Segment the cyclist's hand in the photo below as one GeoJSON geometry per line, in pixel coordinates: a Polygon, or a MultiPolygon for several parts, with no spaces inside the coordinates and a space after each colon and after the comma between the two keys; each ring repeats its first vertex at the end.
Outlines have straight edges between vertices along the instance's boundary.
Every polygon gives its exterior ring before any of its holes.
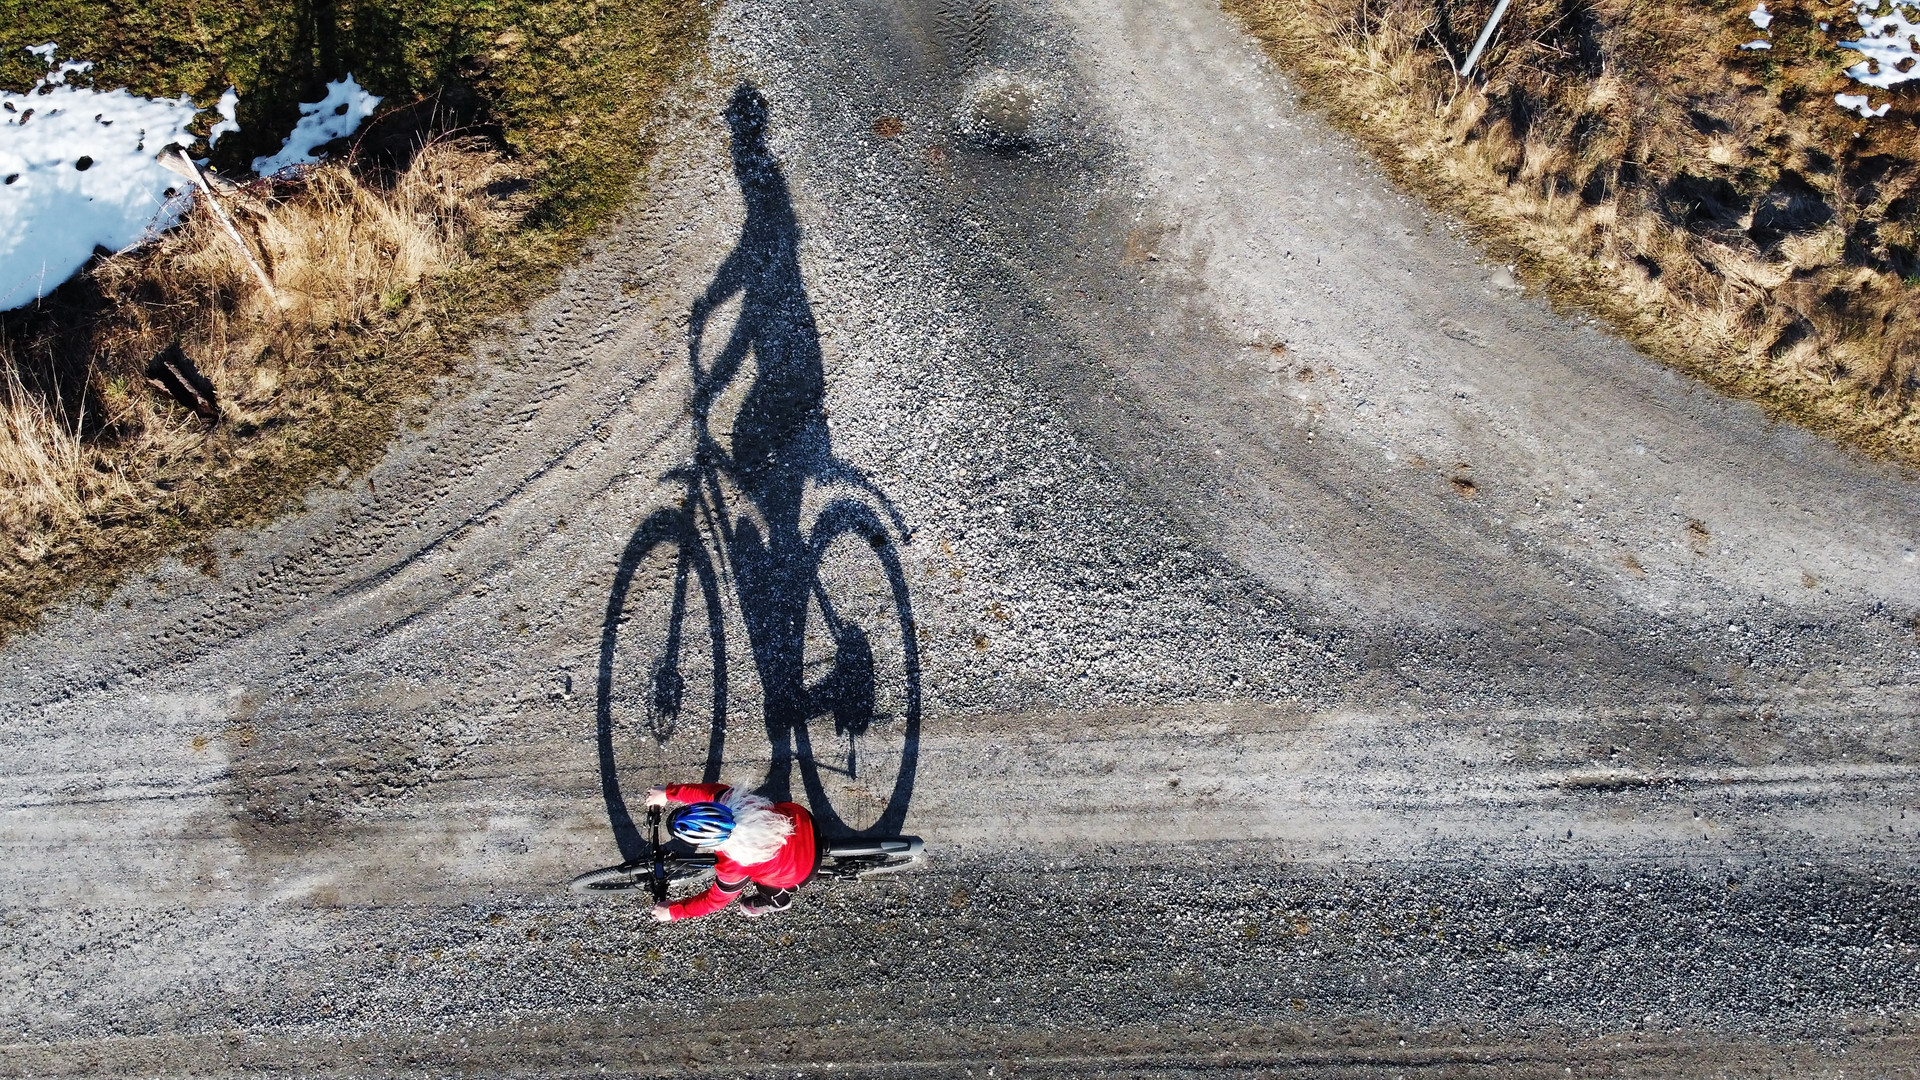
{"type": "Polygon", "coordinates": [[[649,790],[646,797],[646,806],[652,808],[665,807],[669,801],[666,789],[657,787],[649,790]]]}
{"type": "Polygon", "coordinates": [[[650,907],[649,912],[651,916],[655,921],[662,922],[668,922],[672,920],[672,915],[670,909],[667,905],[657,904],[650,907]]]}

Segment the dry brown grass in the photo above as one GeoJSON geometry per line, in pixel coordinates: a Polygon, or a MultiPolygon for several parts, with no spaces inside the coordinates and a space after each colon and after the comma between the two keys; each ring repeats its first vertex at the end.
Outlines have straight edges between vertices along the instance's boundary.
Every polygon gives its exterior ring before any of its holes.
{"type": "Polygon", "coordinates": [[[108,259],[29,309],[0,312],[0,640],[32,622],[47,604],[80,588],[102,598],[120,578],[173,551],[215,574],[212,530],[261,522],[294,505],[314,483],[348,483],[384,454],[396,424],[423,416],[428,385],[465,364],[473,337],[524,307],[620,212],[652,147],[651,130],[667,90],[703,52],[716,6],[709,0],[327,0],[202,0],[186,5],[155,0],[49,0],[14,6],[0,23],[0,86],[24,92],[45,70],[27,46],[58,39],[65,54],[93,61],[100,86],[209,104],[237,86],[241,129],[201,152],[234,176],[257,154],[271,153],[321,86],[349,71],[390,106],[354,136],[351,165],[328,166],[297,185],[252,187],[236,199],[235,217],[278,284],[270,303],[213,221],[197,216],[155,244],[108,259]],[[218,387],[220,422],[212,425],[147,384],[146,365],[176,339],[218,387]],[[485,133],[487,144],[442,142],[413,157],[425,133],[485,133]],[[509,167],[523,173],[509,202],[488,193],[509,167]]]}
{"type": "Polygon", "coordinates": [[[1857,90],[1840,72],[1851,61],[1816,24],[1851,27],[1850,7],[1840,3],[1773,2],[1772,50],[1740,51],[1738,44],[1763,36],[1746,20],[1750,0],[1696,4],[1664,0],[1516,0],[1474,81],[1459,80],[1446,56],[1464,57],[1492,4],[1465,0],[1226,0],[1235,13],[1336,121],[1363,141],[1398,178],[1475,226],[1496,254],[1517,261],[1530,283],[1603,316],[1653,355],[1864,450],[1920,462],[1920,260],[1920,142],[1911,87],[1896,90],[1888,117],[1864,122],[1833,105],[1833,93],[1857,90]]]}
{"type": "Polygon", "coordinates": [[[0,627],[21,621],[78,568],[98,564],[104,551],[161,551],[250,503],[268,514],[312,472],[315,459],[365,464],[367,437],[376,451],[392,406],[451,367],[446,340],[434,323],[477,245],[510,226],[522,209],[515,200],[488,193],[514,187],[512,166],[484,142],[454,140],[428,145],[404,171],[378,182],[338,164],[317,168],[295,183],[259,183],[221,199],[275,288],[271,296],[204,205],[153,244],[103,261],[40,318],[15,319],[0,402],[0,576],[11,598],[0,604],[0,627]],[[177,342],[216,389],[220,411],[211,422],[158,391],[146,376],[152,358],[177,342]]]}

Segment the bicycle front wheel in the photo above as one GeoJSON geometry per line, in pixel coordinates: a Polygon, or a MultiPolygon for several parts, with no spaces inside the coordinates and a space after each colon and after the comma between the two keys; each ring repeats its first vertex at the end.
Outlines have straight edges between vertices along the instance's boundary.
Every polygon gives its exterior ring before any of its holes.
{"type": "Polygon", "coordinates": [[[712,873],[712,859],[689,859],[667,856],[657,870],[651,858],[590,871],[574,878],[568,884],[569,889],[576,892],[590,893],[648,888],[657,900],[665,901],[669,888],[701,879],[712,873]]]}
{"type": "Polygon", "coordinates": [[[650,864],[623,864],[594,870],[577,876],[567,884],[571,891],[587,893],[624,890],[647,886],[651,873],[650,864]]]}

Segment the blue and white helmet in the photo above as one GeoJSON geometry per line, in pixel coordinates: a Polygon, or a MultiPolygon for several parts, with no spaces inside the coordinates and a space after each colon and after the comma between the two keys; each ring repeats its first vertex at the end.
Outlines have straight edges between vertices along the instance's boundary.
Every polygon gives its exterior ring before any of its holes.
{"type": "Polygon", "coordinates": [[[718,802],[698,802],[686,806],[673,813],[668,828],[676,838],[700,847],[711,847],[719,845],[727,839],[735,827],[735,816],[730,808],[718,802]]]}

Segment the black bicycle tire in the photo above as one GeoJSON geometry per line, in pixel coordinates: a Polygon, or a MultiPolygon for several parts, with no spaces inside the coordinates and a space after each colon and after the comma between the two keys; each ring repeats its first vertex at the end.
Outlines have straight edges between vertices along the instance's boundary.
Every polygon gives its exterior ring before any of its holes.
{"type": "Polygon", "coordinates": [[[918,854],[924,846],[917,838],[900,836],[840,837],[821,844],[823,857],[838,860],[870,858],[880,858],[918,854]]]}
{"type": "Polygon", "coordinates": [[[643,845],[620,790],[617,757],[613,741],[613,701],[615,660],[618,650],[622,620],[636,570],[661,542],[674,542],[679,560],[689,562],[706,610],[714,676],[713,701],[704,783],[716,781],[724,749],[727,690],[727,666],[724,605],[720,593],[718,575],[690,508],[680,507],[657,510],[636,530],[623,553],[609,596],[603,623],[596,693],[596,722],[603,797],[621,854],[631,860],[641,857],[643,845]]]}
{"type": "MultiPolygon", "coordinates": [[[[905,574],[898,552],[898,539],[878,512],[858,498],[843,497],[832,500],[817,516],[809,536],[809,557],[813,560],[812,574],[817,582],[818,564],[834,541],[850,533],[857,535],[880,561],[888,579],[901,629],[903,662],[905,666],[907,702],[902,761],[880,819],[867,828],[855,831],[855,836],[873,836],[897,833],[902,825],[915,780],[920,723],[921,695],[917,631],[905,574]]],[[[814,759],[805,721],[794,727],[796,758],[807,799],[816,816],[831,816],[837,821],[814,759]]]]}
{"type": "Polygon", "coordinates": [[[568,882],[569,891],[587,893],[623,890],[644,887],[649,883],[649,867],[645,865],[620,864],[591,871],[578,875],[568,882]]]}
{"type": "MultiPolygon", "coordinates": [[[[627,863],[601,868],[578,875],[569,881],[568,889],[578,892],[618,891],[648,886],[652,879],[652,865],[650,859],[636,863],[627,863]]],[[[670,885],[698,879],[712,872],[714,867],[709,863],[688,863],[670,857],[664,862],[665,880],[670,885]]]]}

